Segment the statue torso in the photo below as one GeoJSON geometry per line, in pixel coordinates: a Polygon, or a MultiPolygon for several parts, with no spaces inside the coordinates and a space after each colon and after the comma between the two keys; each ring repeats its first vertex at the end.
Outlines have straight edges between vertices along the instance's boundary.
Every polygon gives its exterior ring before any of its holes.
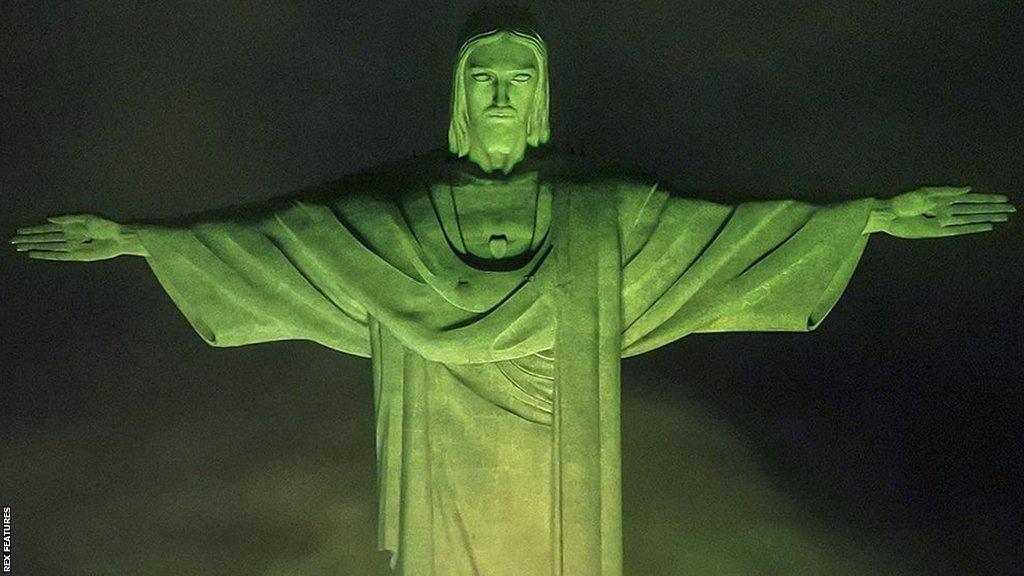
{"type": "MultiPolygon", "coordinates": [[[[547,232],[551,197],[547,187],[539,185],[536,172],[508,179],[483,179],[467,177],[447,187],[452,209],[450,215],[439,209],[445,232],[453,246],[458,250],[484,260],[511,258],[525,254],[537,245],[547,232]]],[[[442,188],[435,194],[444,195],[446,191],[442,188]]]]}

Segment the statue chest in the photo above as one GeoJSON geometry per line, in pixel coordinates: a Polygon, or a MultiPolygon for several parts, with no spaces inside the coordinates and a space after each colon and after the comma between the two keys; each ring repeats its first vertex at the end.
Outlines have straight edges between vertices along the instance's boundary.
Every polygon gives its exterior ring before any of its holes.
{"type": "Polygon", "coordinates": [[[453,246],[480,259],[499,259],[520,256],[536,246],[546,233],[549,219],[546,215],[550,213],[550,195],[535,186],[524,187],[482,186],[451,188],[451,217],[444,224],[445,232],[453,246]]]}

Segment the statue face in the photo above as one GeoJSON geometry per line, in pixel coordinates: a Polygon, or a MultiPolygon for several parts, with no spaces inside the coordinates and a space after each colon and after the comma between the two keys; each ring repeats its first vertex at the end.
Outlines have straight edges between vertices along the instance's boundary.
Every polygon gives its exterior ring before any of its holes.
{"type": "Polygon", "coordinates": [[[513,152],[518,148],[525,148],[526,142],[527,120],[532,112],[532,106],[537,85],[537,63],[533,52],[513,35],[503,33],[473,49],[466,62],[464,82],[466,97],[470,146],[496,152],[513,152]]]}

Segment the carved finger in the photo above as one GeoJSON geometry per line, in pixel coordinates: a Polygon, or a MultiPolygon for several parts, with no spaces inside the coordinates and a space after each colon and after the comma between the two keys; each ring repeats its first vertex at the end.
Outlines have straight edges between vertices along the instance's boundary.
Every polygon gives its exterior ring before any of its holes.
{"type": "Polygon", "coordinates": [[[953,204],[948,208],[949,214],[953,215],[968,214],[995,213],[1011,213],[1016,212],[1015,206],[1006,203],[990,204],[953,204]]]}
{"type": "Polygon", "coordinates": [[[1003,203],[1008,200],[1007,196],[998,194],[967,194],[957,198],[953,202],[954,204],[965,203],[1003,203]]]}
{"type": "Polygon", "coordinates": [[[29,234],[25,235],[15,235],[10,237],[8,241],[12,244],[18,244],[28,242],[33,242],[40,235],[34,235],[29,234]]]}
{"type": "Polygon", "coordinates": [[[930,190],[931,195],[938,197],[950,197],[964,195],[970,192],[971,187],[942,187],[940,188],[935,188],[930,190]]]}
{"type": "Polygon", "coordinates": [[[48,233],[38,234],[22,235],[13,237],[9,240],[13,244],[52,242],[61,242],[66,240],[65,235],[61,232],[54,233],[48,233]]]}
{"type": "Polygon", "coordinates": [[[82,259],[80,255],[64,252],[32,251],[27,254],[29,258],[34,259],[56,261],[81,261],[82,259]]]}
{"type": "Polygon", "coordinates": [[[986,232],[993,230],[993,225],[988,223],[983,224],[973,224],[943,227],[939,232],[938,236],[944,237],[969,234],[975,233],[986,232]]]}
{"type": "Polygon", "coordinates": [[[25,235],[55,232],[62,230],[62,226],[52,223],[50,224],[45,224],[20,228],[15,232],[20,235],[25,235]]]}
{"type": "Polygon", "coordinates": [[[15,249],[19,252],[23,252],[36,250],[43,251],[66,252],[71,251],[71,245],[63,242],[54,242],[50,243],[28,243],[18,244],[15,249]]]}
{"type": "Polygon", "coordinates": [[[968,224],[973,224],[987,222],[1006,222],[1009,217],[1005,214],[981,214],[979,215],[971,215],[955,216],[948,218],[944,224],[944,226],[956,226],[968,224]]]}
{"type": "Polygon", "coordinates": [[[64,214],[66,215],[53,216],[46,218],[49,222],[62,225],[82,222],[84,219],[84,215],[74,214],[64,214]]]}

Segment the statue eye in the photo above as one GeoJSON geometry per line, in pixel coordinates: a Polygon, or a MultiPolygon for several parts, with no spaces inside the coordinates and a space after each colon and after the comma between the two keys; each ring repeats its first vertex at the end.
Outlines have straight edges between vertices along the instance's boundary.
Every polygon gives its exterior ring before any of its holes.
{"type": "Polygon", "coordinates": [[[525,73],[521,73],[513,76],[513,81],[521,83],[529,81],[533,77],[529,74],[525,73]]]}
{"type": "Polygon", "coordinates": [[[491,78],[490,74],[486,73],[477,73],[472,75],[473,80],[480,82],[488,82],[491,78]]]}

